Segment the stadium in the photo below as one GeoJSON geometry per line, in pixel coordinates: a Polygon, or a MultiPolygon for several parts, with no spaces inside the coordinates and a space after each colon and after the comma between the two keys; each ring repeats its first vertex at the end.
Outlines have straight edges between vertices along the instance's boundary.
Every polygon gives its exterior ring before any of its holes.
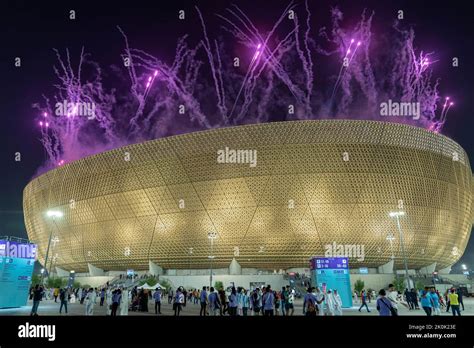
{"type": "Polygon", "coordinates": [[[365,255],[349,259],[352,267],[378,268],[393,259],[395,270],[404,268],[403,246],[409,268],[416,270],[431,266],[437,270],[449,267],[461,257],[468,241],[474,218],[473,179],[467,154],[457,143],[445,136],[412,126],[385,122],[354,120],[320,120],[266,123],[216,129],[169,137],[126,146],[68,163],[33,179],[24,189],[23,198],[25,222],[29,238],[38,244],[38,261],[44,262],[49,243],[55,267],[69,271],[86,272],[91,265],[103,270],[147,270],[151,261],[164,269],[209,269],[210,259],[215,268],[229,267],[234,258],[241,267],[268,270],[307,267],[310,256],[326,254],[329,245],[360,246],[365,255]],[[405,214],[400,220],[403,242],[395,220],[388,214],[402,210],[405,214]],[[48,216],[50,210],[63,212],[61,219],[48,216]]]}

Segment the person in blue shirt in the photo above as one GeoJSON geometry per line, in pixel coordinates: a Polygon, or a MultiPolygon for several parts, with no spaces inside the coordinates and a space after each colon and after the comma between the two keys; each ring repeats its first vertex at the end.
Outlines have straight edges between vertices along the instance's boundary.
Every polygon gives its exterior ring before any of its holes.
{"type": "Polygon", "coordinates": [[[431,316],[432,314],[433,303],[431,295],[428,289],[428,287],[425,287],[421,294],[421,305],[427,316],[431,316]]]}
{"type": "Polygon", "coordinates": [[[316,296],[313,294],[314,288],[310,287],[309,287],[306,294],[305,294],[303,302],[303,315],[308,316],[316,316],[318,311],[317,300],[316,296]]]}
{"type": "Polygon", "coordinates": [[[262,299],[264,312],[264,316],[273,316],[274,314],[274,305],[275,297],[270,285],[268,285],[262,299]]]}
{"type": "Polygon", "coordinates": [[[386,298],[386,291],[382,288],[379,292],[379,296],[376,302],[376,307],[379,312],[380,317],[381,316],[392,316],[392,304],[390,300],[386,298]]]}
{"type": "Polygon", "coordinates": [[[441,314],[440,306],[440,302],[438,294],[436,292],[434,287],[432,287],[430,292],[430,296],[432,300],[433,310],[433,315],[437,316],[441,314]]]}
{"type": "Polygon", "coordinates": [[[362,303],[360,307],[359,308],[359,312],[361,312],[361,309],[365,306],[367,310],[367,312],[370,312],[369,308],[366,301],[367,301],[367,295],[365,290],[362,290],[361,295],[361,301],[362,303]]]}
{"type": "Polygon", "coordinates": [[[230,316],[236,316],[237,314],[237,308],[238,304],[237,299],[237,292],[235,287],[232,287],[231,293],[229,296],[229,307],[228,311],[230,316]]]}
{"type": "Polygon", "coordinates": [[[154,294],[153,293],[153,297],[155,301],[155,314],[161,314],[161,288],[159,287],[157,287],[154,294]]]}
{"type": "Polygon", "coordinates": [[[216,293],[214,287],[211,287],[210,289],[210,293],[208,298],[210,313],[213,316],[217,316],[218,311],[219,312],[221,304],[219,298],[217,291],[216,293]]]}
{"type": "Polygon", "coordinates": [[[248,314],[248,310],[250,306],[250,300],[246,289],[243,289],[242,300],[242,308],[243,316],[247,316],[248,314]]]}
{"type": "Polygon", "coordinates": [[[111,316],[116,316],[116,313],[118,308],[121,301],[121,290],[119,289],[115,289],[117,290],[113,291],[112,301],[112,305],[111,316]]]}
{"type": "Polygon", "coordinates": [[[201,307],[200,312],[200,316],[206,316],[207,310],[207,301],[208,303],[207,295],[206,286],[203,286],[202,290],[200,294],[200,301],[201,307]]]}

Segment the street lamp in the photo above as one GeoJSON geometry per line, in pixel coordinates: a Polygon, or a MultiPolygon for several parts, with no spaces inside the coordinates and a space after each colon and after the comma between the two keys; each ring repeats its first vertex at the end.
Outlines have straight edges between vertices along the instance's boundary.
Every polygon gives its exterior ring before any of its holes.
{"type": "Polygon", "coordinates": [[[213,254],[213,247],[214,239],[218,238],[217,237],[217,233],[215,232],[208,232],[208,238],[210,241],[210,254],[208,257],[210,260],[210,287],[212,287],[212,277],[213,267],[212,269],[213,264],[212,262],[215,256],[213,254]]]}
{"type": "MultiPolygon", "coordinates": [[[[54,224],[56,223],[55,219],[63,217],[63,213],[61,211],[53,210],[48,210],[46,213],[47,217],[52,219],[54,224]]],[[[46,253],[44,266],[46,269],[49,253],[50,247],[52,239],[52,228],[50,231],[48,243],[47,251],[46,253]]],[[[44,271],[42,274],[42,284],[44,280],[44,271]]],[[[49,278],[49,274],[48,272],[48,276],[49,278]]]]}
{"type": "Polygon", "coordinates": [[[462,264],[461,266],[463,270],[467,270],[467,268],[466,264],[462,264]]]}
{"type": "Polygon", "coordinates": [[[390,212],[389,215],[392,218],[396,218],[397,222],[397,225],[400,236],[400,242],[403,256],[406,275],[407,281],[407,287],[410,288],[411,286],[410,277],[409,277],[407,260],[404,247],[403,234],[400,223],[400,216],[405,216],[405,212],[401,211],[396,211],[398,212],[390,212]]]}

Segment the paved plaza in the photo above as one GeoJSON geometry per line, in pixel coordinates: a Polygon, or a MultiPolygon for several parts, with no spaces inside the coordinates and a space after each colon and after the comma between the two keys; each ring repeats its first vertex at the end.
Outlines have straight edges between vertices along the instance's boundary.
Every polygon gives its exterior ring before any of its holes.
{"type": "MultiPolygon", "coordinates": [[[[375,300],[368,304],[370,311],[369,314],[365,308],[358,312],[359,305],[355,304],[352,308],[347,308],[343,309],[343,315],[360,316],[377,316],[378,312],[375,307],[375,300]]],[[[59,300],[56,304],[53,300],[45,300],[40,303],[38,315],[55,316],[59,315],[59,300]]],[[[32,303],[30,300],[27,306],[9,309],[0,309],[0,315],[4,316],[15,315],[29,316],[32,303]]],[[[85,315],[85,306],[78,303],[68,303],[68,314],[63,313],[62,316],[66,315],[81,316],[85,315]]],[[[181,312],[181,316],[199,316],[200,304],[188,303],[181,312]]],[[[465,311],[460,312],[464,315],[474,315],[474,298],[464,298],[465,311]]],[[[129,311],[129,316],[155,316],[154,309],[154,301],[149,301],[148,308],[150,312],[137,312],[129,311]]],[[[410,311],[404,306],[399,306],[399,315],[406,315],[425,316],[423,309],[410,311]]],[[[168,316],[173,315],[172,305],[165,301],[161,307],[162,316],[168,316]]],[[[106,306],[100,306],[97,303],[94,308],[94,315],[101,316],[106,316],[106,306]]],[[[295,301],[295,310],[294,315],[302,315],[302,306],[303,302],[300,298],[295,301]]],[[[442,309],[441,316],[452,316],[451,312],[447,313],[442,309]]]]}

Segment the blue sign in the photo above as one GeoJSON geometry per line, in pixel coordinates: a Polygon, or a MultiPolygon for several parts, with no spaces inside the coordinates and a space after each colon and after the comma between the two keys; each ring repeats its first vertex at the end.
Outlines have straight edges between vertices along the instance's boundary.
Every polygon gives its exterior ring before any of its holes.
{"type": "Polygon", "coordinates": [[[25,306],[27,302],[36,255],[37,246],[35,244],[19,243],[10,241],[0,240],[0,308],[15,307],[25,306]]]}
{"type": "Polygon", "coordinates": [[[310,262],[310,266],[314,282],[323,292],[327,292],[328,289],[337,290],[342,300],[342,307],[347,308],[352,307],[352,295],[350,281],[350,277],[348,259],[347,257],[336,257],[332,258],[318,257],[313,257],[310,262]]]}
{"type": "Polygon", "coordinates": [[[360,267],[362,268],[359,268],[359,273],[362,274],[367,274],[369,273],[368,268],[364,267],[360,267]]]}

